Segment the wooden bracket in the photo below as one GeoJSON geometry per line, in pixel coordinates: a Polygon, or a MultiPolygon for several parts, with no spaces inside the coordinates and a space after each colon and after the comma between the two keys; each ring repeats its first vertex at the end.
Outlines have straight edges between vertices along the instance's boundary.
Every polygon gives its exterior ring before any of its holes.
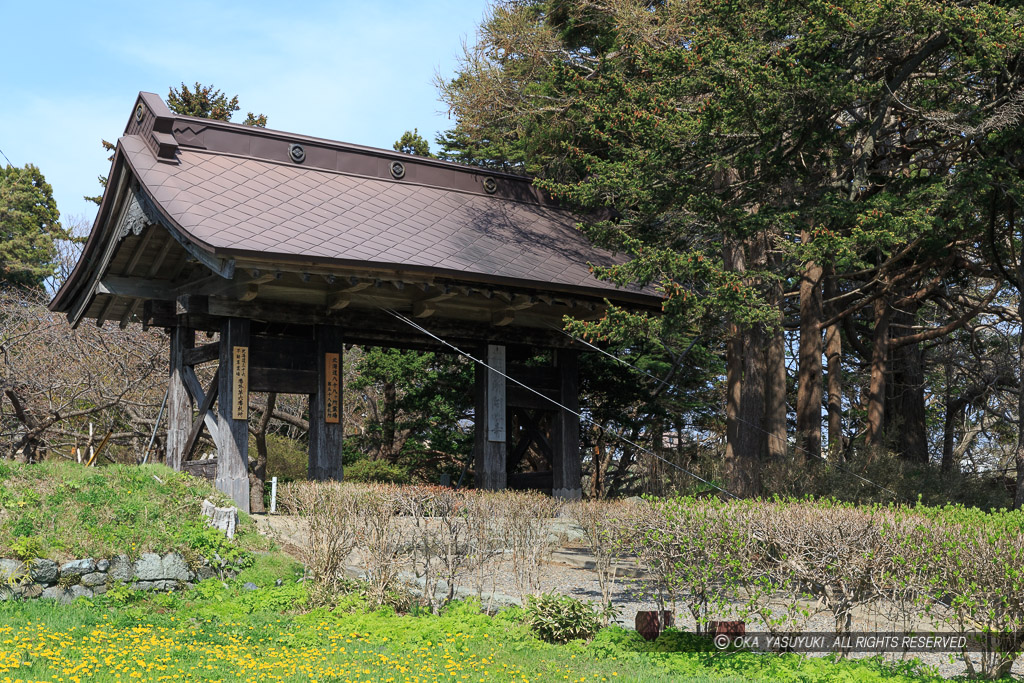
{"type": "MultiPolygon", "coordinates": [[[[210,410],[218,394],[219,375],[220,369],[215,372],[208,389],[203,396],[199,411],[193,422],[187,439],[185,443],[182,461],[189,461],[196,446],[208,413],[212,414],[210,410]]],[[[189,374],[191,371],[191,379],[198,382],[190,368],[185,368],[184,376],[186,381],[186,385],[190,385],[189,374]]],[[[212,430],[211,435],[216,440],[212,430]]],[[[199,394],[203,393],[200,387],[199,394]]]]}

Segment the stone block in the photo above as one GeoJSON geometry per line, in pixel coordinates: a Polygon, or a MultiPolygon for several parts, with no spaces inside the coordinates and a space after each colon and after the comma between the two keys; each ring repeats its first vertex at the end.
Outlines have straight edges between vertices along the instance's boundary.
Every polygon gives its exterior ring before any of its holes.
{"type": "Polygon", "coordinates": [[[9,584],[21,580],[27,573],[25,563],[18,560],[8,559],[0,559],[0,583],[5,583],[9,584]]]}
{"type": "Polygon", "coordinates": [[[93,572],[82,576],[80,580],[80,584],[85,587],[93,587],[106,584],[107,580],[107,574],[102,572],[93,572]]]}
{"type": "Polygon", "coordinates": [[[111,563],[108,559],[101,559],[96,563],[97,571],[104,572],[108,571],[111,563]]]}
{"type": "Polygon", "coordinates": [[[134,564],[134,573],[137,579],[144,582],[148,582],[163,579],[163,567],[162,558],[158,555],[154,553],[144,553],[134,564]]]}
{"type": "Polygon", "coordinates": [[[96,564],[94,560],[90,558],[73,560],[60,566],[60,577],[79,577],[85,574],[91,573],[96,571],[96,564]]]}
{"type": "Polygon", "coordinates": [[[112,581],[118,581],[126,583],[131,581],[135,578],[134,563],[125,555],[118,555],[109,561],[108,575],[112,581]]]}
{"type": "Polygon", "coordinates": [[[59,565],[54,561],[43,559],[36,559],[31,562],[29,572],[31,579],[38,583],[51,584],[56,582],[59,574],[59,565]]]}
{"type": "Polygon", "coordinates": [[[30,583],[25,585],[16,587],[13,590],[14,594],[23,599],[32,599],[40,597],[44,590],[44,586],[37,583],[30,583]]]}
{"type": "Polygon", "coordinates": [[[187,581],[190,577],[189,567],[183,557],[177,553],[168,553],[162,559],[162,578],[166,580],[179,581],[187,581]]]}

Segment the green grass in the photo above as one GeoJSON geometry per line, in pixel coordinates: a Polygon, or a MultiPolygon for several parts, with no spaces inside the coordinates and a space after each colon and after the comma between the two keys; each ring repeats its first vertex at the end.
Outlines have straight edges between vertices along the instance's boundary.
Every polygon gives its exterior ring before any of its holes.
{"type": "Polygon", "coordinates": [[[873,661],[836,662],[799,657],[716,652],[703,640],[689,634],[671,631],[649,644],[632,631],[605,628],[591,643],[574,642],[564,646],[542,643],[524,626],[522,610],[510,609],[493,617],[482,614],[476,602],[455,603],[442,615],[398,615],[388,610],[369,611],[361,599],[354,596],[335,609],[309,609],[305,584],[295,581],[299,567],[261,558],[248,577],[269,582],[257,591],[242,590],[243,576],[225,585],[216,580],[204,582],[188,593],[155,595],[116,590],[104,596],[60,607],[44,602],[0,603],[0,683],[17,680],[76,681],[232,681],[255,680],[306,681],[692,681],[720,683],[744,681],[914,681],[941,680],[906,667],[902,672],[873,661]],[[283,572],[283,586],[273,586],[274,572],[283,572]]]}
{"type": "MultiPolygon", "coordinates": [[[[228,502],[206,482],[159,465],[134,466],[116,465],[88,468],[75,463],[48,461],[30,465],[0,462],[0,557],[37,556],[61,560],[86,557],[110,557],[123,552],[135,557],[144,552],[181,550],[212,539],[203,537],[200,506],[205,497],[219,504],[228,502]]],[[[270,548],[246,515],[241,515],[236,546],[250,551],[270,548]]]]}

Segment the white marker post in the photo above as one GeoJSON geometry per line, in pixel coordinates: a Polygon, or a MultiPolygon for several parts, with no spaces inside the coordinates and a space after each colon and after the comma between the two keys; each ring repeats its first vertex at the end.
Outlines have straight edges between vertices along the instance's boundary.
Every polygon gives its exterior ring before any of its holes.
{"type": "Polygon", "coordinates": [[[276,500],[277,480],[277,476],[273,477],[272,476],[271,487],[270,514],[274,514],[276,511],[276,500]]]}

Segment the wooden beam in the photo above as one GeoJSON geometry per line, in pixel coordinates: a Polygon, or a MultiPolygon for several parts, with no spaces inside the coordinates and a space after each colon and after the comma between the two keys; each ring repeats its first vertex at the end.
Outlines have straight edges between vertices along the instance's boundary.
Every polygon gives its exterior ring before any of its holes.
{"type": "Polygon", "coordinates": [[[578,376],[578,353],[573,350],[558,349],[555,353],[555,361],[560,381],[560,403],[570,410],[561,409],[556,419],[553,434],[553,487],[552,492],[555,497],[576,500],[581,498],[581,478],[582,456],[580,448],[579,391],[578,376]]]}
{"type": "Polygon", "coordinates": [[[488,345],[483,352],[486,362],[493,370],[478,364],[475,368],[475,401],[474,436],[475,484],[478,489],[500,490],[505,488],[507,483],[506,464],[507,440],[505,378],[495,370],[505,372],[505,346],[488,345]]]}
{"type": "Polygon", "coordinates": [[[219,342],[213,342],[198,347],[186,349],[183,354],[183,364],[189,366],[193,366],[218,359],[219,357],[219,342]]]}
{"type": "Polygon", "coordinates": [[[506,307],[505,309],[495,312],[491,315],[491,325],[498,327],[503,327],[509,325],[515,321],[515,310],[506,307]]]}
{"type": "Polygon", "coordinates": [[[97,293],[115,296],[123,296],[146,299],[175,300],[176,290],[172,283],[165,281],[146,280],[141,278],[135,278],[116,276],[110,276],[102,279],[97,286],[97,293]]]}
{"type": "MultiPolygon", "coordinates": [[[[145,279],[149,281],[153,281],[163,264],[171,250],[172,245],[176,242],[168,233],[162,241],[159,251],[147,270],[145,279]]],[[[131,317],[134,315],[141,300],[137,298],[133,298],[129,304],[120,322],[120,328],[124,330],[131,321],[131,317]]],[[[163,228],[158,226],[151,226],[148,232],[163,231],[163,228]]]]}
{"type": "Polygon", "coordinates": [[[249,374],[249,389],[253,392],[273,392],[285,394],[302,394],[309,395],[315,393],[318,388],[318,375],[316,370],[297,370],[285,368],[250,367],[249,374]]]}
{"type": "Polygon", "coordinates": [[[235,419],[234,402],[240,388],[237,383],[235,362],[236,348],[244,347],[247,351],[250,344],[249,335],[250,320],[229,317],[222,322],[220,341],[219,396],[217,413],[218,421],[217,449],[218,455],[216,485],[219,490],[232,498],[239,509],[248,514],[250,510],[248,468],[248,419],[235,419]]]}
{"type": "Polygon", "coordinates": [[[354,277],[349,279],[350,285],[335,290],[327,294],[327,309],[334,311],[344,309],[352,302],[351,295],[352,294],[374,286],[375,282],[363,281],[354,277]]]}
{"type": "Polygon", "coordinates": [[[426,318],[432,316],[436,311],[435,302],[428,300],[421,300],[413,303],[412,310],[412,316],[415,318],[426,318]]]}
{"type": "Polygon", "coordinates": [[[317,376],[315,392],[310,394],[310,416],[308,476],[310,480],[341,480],[343,474],[342,451],[343,440],[342,397],[342,362],[344,346],[341,328],[336,326],[317,325],[315,332],[317,353],[316,358],[317,376]]]}
{"type": "Polygon", "coordinates": [[[144,231],[140,237],[139,241],[122,273],[130,276],[142,257],[157,229],[154,225],[149,225],[144,231]]]}
{"type": "MultiPolygon", "coordinates": [[[[181,463],[190,459],[198,442],[204,423],[206,423],[205,416],[209,413],[214,401],[217,397],[219,389],[219,375],[220,369],[218,368],[213,377],[200,405],[198,413],[193,421],[186,440],[183,446],[181,463]]],[[[213,440],[217,441],[215,435],[213,440]]]]}
{"type": "Polygon", "coordinates": [[[105,304],[102,309],[96,320],[97,327],[101,327],[107,319],[111,310],[117,299],[117,296],[112,295],[105,304]]]}
{"type": "MultiPolygon", "coordinates": [[[[312,324],[341,325],[346,331],[346,340],[350,343],[377,345],[396,345],[411,344],[421,347],[430,341],[428,337],[382,311],[365,309],[330,311],[321,306],[307,306],[270,301],[241,302],[223,297],[211,297],[207,300],[199,298],[193,311],[190,300],[187,320],[180,318],[170,324],[183,324],[187,322],[198,329],[206,329],[207,318],[238,317],[258,321],[306,326],[312,324]]],[[[427,319],[421,324],[444,339],[462,343],[478,343],[523,344],[546,348],[554,348],[574,346],[573,340],[562,333],[547,328],[517,327],[513,330],[506,328],[499,328],[483,322],[427,319]]],[[[167,320],[167,315],[160,315],[159,321],[167,320]]],[[[158,325],[155,314],[151,324],[158,325]]],[[[559,320],[553,317],[552,324],[559,320]]]]}
{"type": "Polygon", "coordinates": [[[171,331],[170,356],[170,372],[167,399],[167,428],[165,465],[179,471],[186,457],[185,448],[191,431],[192,409],[193,402],[185,385],[184,374],[184,357],[194,344],[195,335],[192,329],[174,326],[171,331]]]}
{"type": "Polygon", "coordinates": [[[329,293],[327,300],[327,306],[328,310],[335,311],[343,309],[350,305],[351,301],[351,297],[347,291],[340,291],[342,292],[329,293]]]}
{"type": "MultiPolygon", "coordinates": [[[[204,392],[193,368],[183,364],[182,377],[185,385],[192,397],[197,403],[205,404],[208,392],[204,392]]],[[[208,408],[205,412],[200,411],[199,415],[203,420],[212,438],[216,439],[219,427],[216,416],[212,410],[208,408]]]]}
{"type": "Polygon", "coordinates": [[[175,243],[172,237],[168,235],[162,242],[160,250],[147,271],[147,279],[154,279],[171,251],[171,246],[175,243]]]}
{"type": "Polygon", "coordinates": [[[134,314],[140,300],[138,299],[131,299],[128,303],[125,312],[122,316],[119,323],[119,328],[123,330],[127,328],[128,324],[131,322],[131,318],[134,314]]]}

